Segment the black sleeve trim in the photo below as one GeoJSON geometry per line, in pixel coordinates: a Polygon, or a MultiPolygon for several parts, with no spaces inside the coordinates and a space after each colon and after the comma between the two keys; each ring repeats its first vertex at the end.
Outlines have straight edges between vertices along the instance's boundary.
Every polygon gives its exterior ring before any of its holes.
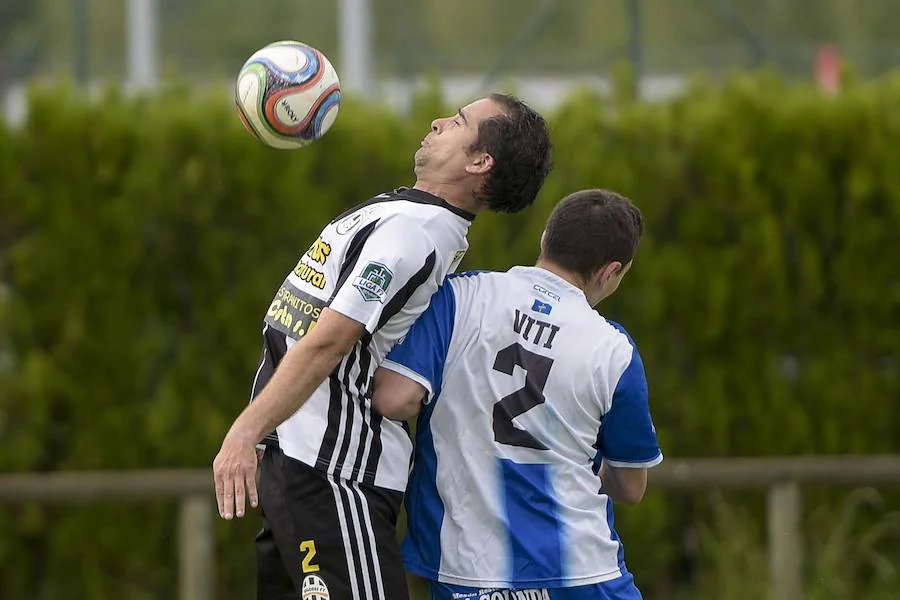
{"type": "Polygon", "coordinates": [[[406,283],[392,298],[385,307],[375,329],[377,332],[391,318],[399,312],[406,304],[418,288],[430,277],[436,262],[436,252],[432,251],[426,259],[424,265],[406,283]]]}
{"type": "Polygon", "coordinates": [[[341,266],[338,279],[328,303],[330,305],[349,277],[355,268],[366,242],[373,232],[379,220],[375,220],[365,226],[356,233],[350,243],[344,260],[341,266]]]}

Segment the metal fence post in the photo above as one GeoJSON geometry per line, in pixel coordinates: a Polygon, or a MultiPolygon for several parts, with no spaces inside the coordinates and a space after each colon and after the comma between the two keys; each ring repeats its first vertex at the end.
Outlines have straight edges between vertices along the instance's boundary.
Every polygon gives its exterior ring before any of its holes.
{"type": "Polygon", "coordinates": [[[72,6],[73,48],[75,81],[81,85],[87,85],[89,77],[89,9],[87,0],[72,0],[72,6]]]}
{"type": "Polygon", "coordinates": [[[340,54],[340,66],[341,82],[345,89],[353,91],[372,98],[374,81],[372,70],[374,48],[373,43],[373,24],[371,0],[340,0],[338,7],[339,29],[338,33],[340,54]]]}
{"type": "Polygon", "coordinates": [[[643,0],[629,0],[628,5],[629,34],[628,53],[632,68],[635,88],[634,93],[634,98],[641,98],[640,92],[644,73],[643,21],[642,17],[643,13],[643,0]]]}
{"type": "Polygon", "coordinates": [[[157,30],[157,0],[128,0],[126,8],[128,82],[135,90],[152,89],[158,84],[157,64],[159,52],[157,30]]]}
{"type": "Polygon", "coordinates": [[[771,600],[799,600],[803,598],[802,581],[801,500],[799,485],[793,481],[774,484],[769,490],[767,500],[768,539],[770,563],[771,600]]]}
{"type": "Polygon", "coordinates": [[[178,557],[179,563],[179,600],[212,600],[214,585],[214,530],[213,525],[214,521],[212,499],[208,494],[196,494],[183,497],[179,509],[178,557]]]}

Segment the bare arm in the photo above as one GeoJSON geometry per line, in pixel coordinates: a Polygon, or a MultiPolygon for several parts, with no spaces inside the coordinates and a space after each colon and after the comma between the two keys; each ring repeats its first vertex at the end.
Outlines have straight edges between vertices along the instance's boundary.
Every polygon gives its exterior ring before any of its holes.
{"type": "Polygon", "coordinates": [[[379,413],[388,418],[398,420],[406,420],[416,417],[420,412],[423,399],[428,392],[424,386],[417,382],[396,372],[382,367],[376,371],[373,399],[373,406],[379,413]]]}
{"type": "Polygon", "coordinates": [[[258,503],[255,478],[256,466],[255,445],[266,435],[292,415],[305,403],[316,388],[324,381],[363,334],[364,326],[358,322],[330,309],[324,309],[316,326],[285,355],[270,381],[256,399],[245,408],[232,425],[213,464],[217,497],[220,515],[229,520],[233,515],[243,517],[245,502],[245,485],[252,507],[258,503]]]}
{"type": "Polygon", "coordinates": [[[600,469],[601,487],[600,493],[606,494],[616,502],[628,505],[636,505],[641,501],[646,490],[647,482],[647,468],[639,468],[617,467],[611,465],[604,460],[600,469]]]}
{"type": "Polygon", "coordinates": [[[363,334],[363,325],[337,312],[325,308],[315,328],[298,342],[285,356],[271,379],[255,400],[248,405],[232,426],[231,431],[247,437],[255,444],[298,410],[306,401],[315,389],[328,377],[363,334]]]}

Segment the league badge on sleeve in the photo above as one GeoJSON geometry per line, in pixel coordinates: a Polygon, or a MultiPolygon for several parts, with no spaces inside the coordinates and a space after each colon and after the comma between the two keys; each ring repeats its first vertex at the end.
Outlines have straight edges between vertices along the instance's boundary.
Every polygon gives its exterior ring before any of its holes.
{"type": "Polygon", "coordinates": [[[370,262],[363,269],[359,276],[355,278],[352,285],[358,290],[363,298],[366,302],[375,301],[384,303],[387,294],[387,290],[393,278],[393,274],[391,270],[382,264],[375,262],[370,262]]]}

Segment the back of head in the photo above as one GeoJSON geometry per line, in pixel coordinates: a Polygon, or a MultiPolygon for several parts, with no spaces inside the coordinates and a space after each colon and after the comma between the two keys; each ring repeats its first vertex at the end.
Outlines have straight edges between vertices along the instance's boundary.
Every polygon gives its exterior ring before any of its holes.
{"type": "Polygon", "coordinates": [[[638,208],[622,195],[604,189],[589,189],[573,193],[559,202],[548,219],[543,240],[541,257],[570,272],[575,273],[586,279],[611,262],[616,260],[626,266],[633,258],[643,231],[642,216],[638,208]]]}
{"type": "Polygon", "coordinates": [[[483,121],[480,125],[477,139],[469,151],[485,151],[493,157],[494,164],[481,189],[481,200],[487,204],[488,209],[497,212],[518,212],[530,205],[535,199],[552,167],[551,160],[551,144],[547,124],[542,116],[522,101],[511,95],[493,94],[488,97],[501,106],[504,114],[483,121]]]}

